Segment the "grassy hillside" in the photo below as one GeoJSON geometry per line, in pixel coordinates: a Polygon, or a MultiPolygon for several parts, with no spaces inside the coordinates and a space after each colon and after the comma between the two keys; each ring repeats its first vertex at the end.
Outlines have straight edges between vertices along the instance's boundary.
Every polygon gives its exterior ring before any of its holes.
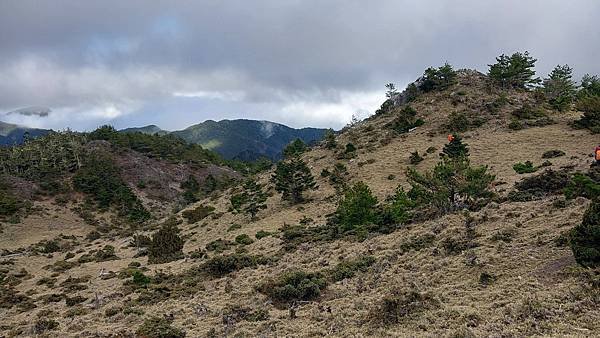
{"type": "MultiPolygon", "coordinates": [[[[207,196],[179,211],[134,230],[83,223],[73,210],[58,209],[50,200],[32,201],[32,213],[13,223],[3,223],[0,246],[3,250],[0,314],[6,319],[0,328],[5,335],[57,335],[184,336],[336,336],[414,336],[449,337],[596,336],[600,330],[598,268],[578,265],[570,246],[576,238],[573,232],[600,191],[600,171],[590,168],[592,152],[599,136],[580,126],[582,105],[559,111],[533,89],[502,86],[480,72],[463,70],[450,77],[444,67],[427,71],[416,87],[402,93],[392,92],[377,114],[306,150],[300,144],[286,152],[287,158],[270,171],[258,174],[252,181],[207,196]],[[297,199],[293,188],[306,187],[297,199]]],[[[585,222],[594,222],[594,213],[588,212],[585,222]]],[[[116,144],[137,144],[125,138],[116,144]]]]}

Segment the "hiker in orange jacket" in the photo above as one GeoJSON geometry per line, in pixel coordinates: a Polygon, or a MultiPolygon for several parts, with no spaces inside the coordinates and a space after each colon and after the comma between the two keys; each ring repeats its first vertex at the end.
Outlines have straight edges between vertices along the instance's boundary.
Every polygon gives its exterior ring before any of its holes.
{"type": "Polygon", "coordinates": [[[596,145],[594,156],[595,154],[594,158],[595,160],[593,165],[597,165],[596,166],[600,165],[600,145],[598,145],[597,147],[596,145]]]}

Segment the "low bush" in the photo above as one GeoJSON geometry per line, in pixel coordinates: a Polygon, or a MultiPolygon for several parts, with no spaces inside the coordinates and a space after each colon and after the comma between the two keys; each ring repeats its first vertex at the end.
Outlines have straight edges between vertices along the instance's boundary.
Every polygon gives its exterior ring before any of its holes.
{"type": "Polygon", "coordinates": [[[360,256],[354,259],[344,260],[337,265],[331,270],[327,271],[328,276],[331,281],[336,282],[341,281],[348,278],[352,278],[357,272],[364,272],[371,266],[375,263],[376,259],[372,256],[360,256]]]}
{"type": "Polygon", "coordinates": [[[548,151],[547,151],[542,154],[542,158],[546,159],[560,157],[565,155],[565,152],[560,150],[550,150],[548,151]]]}
{"type": "Polygon", "coordinates": [[[412,107],[407,105],[398,112],[398,116],[394,118],[395,119],[386,126],[391,129],[392,129],[398,133],[401,134],[409,132],[412,129],[421,126],[425,123],[422,119],[416,117],[418,113],[412,107]]]}
{"type": "Polygon", "coordinates": [[[287,304],[297,301],[309,301],[318,298],[326,287],[327,283],[325,276],[321,272],[310,273],[302,271],[293,271],[285,273],[270,281],[259,286],[259,291],[270,297],[278,305],[287,304]]]}
{"type": "Polygon", "coordinates": [[[579,100],[576,105],[577,110],[581,111],[585,114],[578,120],[574,122],[573,126],[579,128],[585,128],[589,130],[595,134],[600,133],[600,96],[587,96],[589,97],[584,97],[579,100]]]}
{"type": "Polygon", "coordinates": [[[201,205],[194,209],[188,210],[187,210],[182,213],[182,215],[186,220],[187,218],[188,223],[193,224],[198,222],[202,220],[214,212],[215,208],[211,206],[207,206],[201,205]]]}
{"type": "Polygon", "coordinates": [[[229,249],[234,245],[234,243],[230,241],[221,239],[218,239],[208,243],[205,247],[206,251],[213,251],[219,253],[220,253],[229,249]]]}
{"type": "Polygon", "coordinates": [[[419,151],[413,151],[409,157],[409,160],[410,164],[415,165],[423,161],[425,159],[417,152],[419,151]]]}
{"type": "Polygon", "coordinates": [[[152,237],[152,242],[148,249],[148,264],[157,264],[169,262],[183,258],[183,251],[184,241],[179,235],[179,231],[176,226],[169,223],[165,223],[152,237]]]}
{"type": "Polygon", "coordinates": [[[255,234],[255,238],[258,240],[269,236],[273,234],[272,233],[267,231],[261,230],[255,234]]]}
{"type": "Polygon", "coordinates": [[[201,267],[202,270],[214,277],[221,277],[230,273],[236,271],[249,267],[254,267],[258,265],[263,265],[269,263],[269,259],[262,256],[253,256],[241,253],[235,253],[237,254],[215,256],[207,260],[201,267]]]}
{"type": "Polygon", "coordinates": [[[575,173],[569,182],[564,190],[565,197],[568,199],[573,199],[580,196],[590,199],[600,198],[600,180],[595,180],[588,175],[580,173],[575,173]]]}
{"type": "Polygon", "coordinates": [[[532,162],[531,161],[527,161],[524,163],[520,162],[513,165],[513,169],[514,169],[516,173],[520,174],[531,173],[536,172],[538,168],[534,166],[532,162]]]}
{"type": "Polygon", "coordinates": [[[433,307],[437,306],[438,302],[429,294],[419,292],[413,288],[409,290],[393,290],[381,300],[379,305],[371,313],[371,318],[375,321],[387,325],[398,324],[405,318],[424,311],[433,307]]]}
{"type": "Polygon", "coordinates": [[[105,245],[102,249],[97,251],[95,254],[95,261],[97,262],[101,262],[113,260],[118,260],[119,258],[115,253],[115,249],[113,246],[109,245],[105,245]]]}
{"type": "Polygon", "coordinates": [[[570,245],[577,263],[585,267],[589,267],[594,268],[600,266],[600,199],[596,198],[590,205],[584,214],[582,222],[572,229],[569,243],[570,245]]]}
{"type": "Polygon", "coordinates": [[[248,245],[253,243],[254,241],[246,234],[242,234],[237,236],[236,235],[235,242],[242,245],[248,245]]]}
{"type": "Polygon", "coordinates": [[[39,319],[35,322],[33,330],[35,334],[41,334],[47,331],[51,331],[56,329],[59,327],[59,323],[56,320],[44,318],[40,318],[42,319],[39,319]]]}
{"type": "Polygon", "coordinates": [[[187,334],[181,329],[171,326],[171,321],[163,317],[151,317],[146,319],[142,325],[138,327],[135,334],[141,337],[156,338],[184,338],[187,334]]]}
{"type": "Polygon", "coordinates": [[[563,171],[555,171],[551,169],[548,169],[537,175],[527,177],[516,183],[515,186],[516,190],[509,193],[508,198],[512,201],[527,201],[539,199],[545,196],[549,195],[562,193],[563,189],[565,189],[570,182],[570,178],[569,174],[563,171]]]}
{"type": "Polygon", "coordinates": [[[453,112],[448,116],[448,120],[444,126],[444,130],[456,133],[463,133],[474,128],[482,126],[487,121],[480,116],[472,112],[453,112]]]}

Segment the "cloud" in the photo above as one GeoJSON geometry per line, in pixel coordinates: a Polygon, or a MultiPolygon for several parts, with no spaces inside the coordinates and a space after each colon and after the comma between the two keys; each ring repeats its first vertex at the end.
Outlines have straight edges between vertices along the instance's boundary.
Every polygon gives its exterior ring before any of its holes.
{"type": "Polygon", "coordinates": [[[298,0],[217,1],[109,0],[98,2],[71,0],[41,1],[0,1],[0,111],[6,112],[33,105],[49,107],[56,113],[46,117],[30,117],[37,125],[90,128],[102,122],[124,121],[147,124],[167,119],[172,126],[181,127],[207,118],[230,117],[264,118],[296,125],[326,125],[340,127],[357,111],[372,111],[382,102],[375,102],[385,83],[394,82],[400,87],[413,80],[427,67],[448,61],[458,67],[475,67],[482,70],[499,54],[528,49],[538,59],[538,73],[543,76],[556,64],[570,63],[578,77],[587,72],[598,73],[597,57],[600,53],[600,32],[597,28],[597,19],[600,15],[600,3],[594,0],[559,1],[555,0],[505,1],[460,0],[451,2],[436,0],[413,1],[385,0],[373,3],[356,0],[298,0]]]}

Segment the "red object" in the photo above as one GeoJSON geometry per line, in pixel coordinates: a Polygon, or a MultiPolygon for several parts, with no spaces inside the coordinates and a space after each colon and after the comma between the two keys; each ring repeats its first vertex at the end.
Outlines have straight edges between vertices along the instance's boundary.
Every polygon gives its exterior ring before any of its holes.
{"type": "Polygon", "coordinates": [[[595,149],[595,157],[596,161],[600,161],[600,146],[597,146],[595,149]]]}
{"type": "Polygon", "coordinates": [[[449,134],[447,138],[449,142],[452,142],[454,140],[454,136],[451,134],[449,134]]]}

